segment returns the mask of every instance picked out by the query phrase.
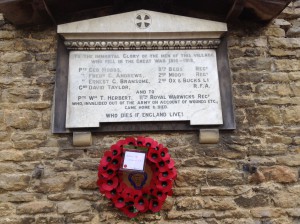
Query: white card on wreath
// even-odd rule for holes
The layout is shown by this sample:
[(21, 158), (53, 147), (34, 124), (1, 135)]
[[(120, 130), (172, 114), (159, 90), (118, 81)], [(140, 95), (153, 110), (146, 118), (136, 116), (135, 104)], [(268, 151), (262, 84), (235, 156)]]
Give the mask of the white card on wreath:
[(142, 171), (144, 170), (145, 156), (146, 154), (142, 152), (139, 152), (125, 151), (124, 159), (123, 163), (123, 167), (121, 168), (128, 170), (133, 170)]

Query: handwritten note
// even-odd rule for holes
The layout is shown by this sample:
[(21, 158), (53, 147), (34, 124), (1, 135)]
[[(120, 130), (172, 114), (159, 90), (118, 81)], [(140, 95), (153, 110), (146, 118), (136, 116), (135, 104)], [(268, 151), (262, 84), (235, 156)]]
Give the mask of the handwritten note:
[(145, 157), (146, 154), (144, 153), (136, 152), (126, 151), (125, 153), (123, 165), (123, 169), (134, 170), (143, 171), (144, 167)]

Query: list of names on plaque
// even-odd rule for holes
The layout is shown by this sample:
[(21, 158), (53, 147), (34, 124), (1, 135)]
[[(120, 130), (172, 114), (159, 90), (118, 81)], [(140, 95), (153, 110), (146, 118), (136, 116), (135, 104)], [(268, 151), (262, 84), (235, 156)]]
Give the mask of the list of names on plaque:
[(216, 56), (215, 50), (207, 49), (203, 50), (164, 50), (142, 51), (70, 51), (69, 68), (66, 128), (97, 127), (103, 122), (171, 121), (190, 121), (190, 125), (203, 125), (208, 124), (213, 125), (223, 124)]

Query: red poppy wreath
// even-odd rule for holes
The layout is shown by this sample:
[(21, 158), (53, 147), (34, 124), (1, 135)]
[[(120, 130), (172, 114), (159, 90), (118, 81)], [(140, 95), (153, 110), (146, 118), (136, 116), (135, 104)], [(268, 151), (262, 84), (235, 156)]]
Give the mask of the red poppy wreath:
[[(139, 212), (143, 213), (147, 211), (158, 212), (161, 210), (163, 204), (167, 197), (172, 195), (172, 186), (173, 182), (176, 178), (177, 174), (176, 168), (174, 167), (175, 163), (168, 152), (168, 149), (151, 138), (145, 137), (129, 137), (123, 140), (120, 140), (115, 144), (110, 147), (110, 150), (106, 151), (100, 161), (98, 169), (98, 179), (97, 184), (99, 187), (100, 192), (113, 202), (114, 206), (119, 209), (130, 218), (136, 217)], [(123, 164), (125, 151), (129, 149), (132, 150), (144, 150), (145, 160), (143, 171), (127, 170), (123, 170), (122, 167), (127, 166)]]

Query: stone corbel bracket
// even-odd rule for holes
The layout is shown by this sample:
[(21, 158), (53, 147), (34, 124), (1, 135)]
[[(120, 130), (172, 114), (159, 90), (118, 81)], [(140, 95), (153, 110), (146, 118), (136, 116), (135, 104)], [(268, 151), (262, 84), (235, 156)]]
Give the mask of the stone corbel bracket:
[(220, 137), (219, 133), (219, 129), (200, 129), (199, 134), (199, 143), (202, 144), (215, 144), (219, 143)]
[(76, 146), (80, 147), (81, 145), (81, 147), (86, 146), (91, 146), (92, 144), (92, 136), (91, 132), (73, 132), (73, 145)]

